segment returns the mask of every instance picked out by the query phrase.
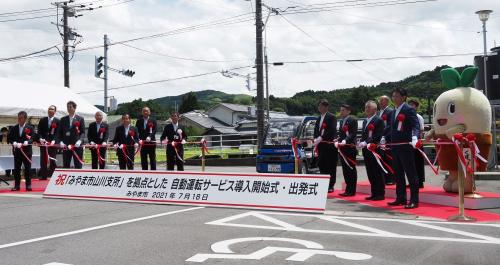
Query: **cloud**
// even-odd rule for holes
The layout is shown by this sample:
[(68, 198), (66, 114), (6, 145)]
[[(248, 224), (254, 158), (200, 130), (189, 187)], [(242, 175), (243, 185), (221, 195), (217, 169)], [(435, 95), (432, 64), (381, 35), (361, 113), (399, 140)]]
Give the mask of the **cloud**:
[[(280, 16), (270, 16), (267, 27), (267, 49), (270, 62), (368, 58), (477, 52), (482, 52), (482, 36), (474, 31), (481, 31), (481, 25), (474, 12), (480, 8), (492, 9), (500, 14), (500, 2), (488, 0), (442, 0), (426, 3), (367, 8), (356, 8), (317, 13), (286, 15), (286, 18), (302, 30), (297, 29)], [(255, 28), (253, 20), (237, 24), (225, 25), (173, 35), (127, 43), (136, 47), (158, 53), (152, 54), (121, 45), (112, 45), (109, 50), (109, 65), (117, 69), (133, 69), (137, 74), (132, 78), (109, 72), (109, 88), (228, 69), (232, 67), (252, 64), (255, 56)], [(81, 18), (70, 18), (70, 25), (85, 38), (78, 48), (102, 45), (104, 33), (114, 42), (163, 32), (251, 12), (250, 2), (241, 0), (140, 0), (87, 12)], [(426, 59), (412, 59), (356, 62), (352, 63), (341, 62), (300, 64), (286, 64), (282, 66), (271, 66), (269, 75), (271, 93), (277, 96), (290, 96), (306, 89), (329, 90), (398, 80), (444, 64), (459, 66), (473, 63), (472, 56)], [(245, 88), (245, 78), (229, 78), (217, 74), (201, 77), (114, 90), (109, 93), (123, 103), (138, 98), (148, 99), (206, 89), (220, 90), (229, 93), (244, 93), (256, 95)], [(4, 58), (39, 50), (61, 42), (58, 31), (50, 22), (55, 22), (55, 18), (42, 18), (33, 20), (0, 23), (2, 38), (0, 57)], [(55, 85), (63, 85), (63, 64), (59, 55), (37, 59), (5, 63), (0, 63), (0, 76)], [(103, 81), (94, 77), (94, 56), (102, 56), (102, 48), (76, 53), (70, 65), (71, 88), (78, 92), (103, 89)], [(2, 1), (3, 12), (26, 10), (51, 7), (50, 1), (40, 0)], [(500, 30), (497, 26), (500, 16), (495, 13), (488, 23), (489, 48), (493, 46), (493, 41), (499, 38)], [(293, 6), (295, 1), (269, 0), (265, 4), (275, 7)], [(93, 104), (102, 104), (103, 93), (84, 94)], [(205, 62), (175, 59), (170, 56), (228, 62)], [(256, 72), (253, 68), (234, 71), (243, 75)], [(305, 4), (332, 2), (325, 0), (300, 1)], [(101, 4), (113, 4), (122, 0), (102, 0)], [(16, 90), (8, 90), (15, 97)]]

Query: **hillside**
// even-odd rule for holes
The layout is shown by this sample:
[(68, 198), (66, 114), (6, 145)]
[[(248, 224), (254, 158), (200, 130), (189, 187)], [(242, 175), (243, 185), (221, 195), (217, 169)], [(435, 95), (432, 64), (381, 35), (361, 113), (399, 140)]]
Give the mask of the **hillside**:
[[(367, 100), (374, 99), (382, 95), (389, 95), (390, 91), (397, 87), (402, 87), (407, 89), (411, 98), (416, 99), (420, 102), (420, 112), (425, 113), (428, 108), (428, 102), (432, 103), (445, 89), (442, 85), (440, 77), (440, 70), (450, 67), (445, 65), (428, 71), (394, 82), (381, 83), (375, 86), (364, 86), (326, 91), (314, 91), (313, 88), (305, 88), (305, 90), (296, 94), (290, 98), (283, 98), (271, 96), (270, 101), (271, 109), (277, 111), (284, 111), (290, 115), (304, 115), (317, 113), (317, 101), (322, 98), (328, 99), (331, 104), (331, 111), (335, 112), (339, 109), (341, 104), (347, 104), (352, 105), (354, 114), (358, 115), (362, 115), (364, 108), (364, 104)], [(140, 99), (127, 103), (120, 104), (118, 109), (115, 113), (119, 114), (127, 112), (130, 113), (139, 113), (142, 106), (147, 105), (151, 107), (153, 113), (161, 117), (167, 117), (169, 112), (173, 110), (175, 104), (180, 105), (185, 94), (175, 96), (169, 96), (146, 101)], [(212, 90), (204, 90), (195, 92), (199, 105), (205, 110), (216, 104), (221, 102), (248, 105), (252, 104), (255, 99), (250, 96), (242, 94), (228, 94), (223, 92)], [(456, 68), (461, 72), (466, 66)]]

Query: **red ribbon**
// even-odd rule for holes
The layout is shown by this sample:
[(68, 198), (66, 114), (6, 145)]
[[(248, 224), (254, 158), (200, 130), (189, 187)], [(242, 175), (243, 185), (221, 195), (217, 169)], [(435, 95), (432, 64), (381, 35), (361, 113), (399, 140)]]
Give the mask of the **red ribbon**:
[(460, 133), (458, 133), (453, 136), (453, 144), (457, 153), (459, 160), (462, 165), (463, 171), (464, 171), (464, 175), (467, 176), (467, 172), (472, 173), (473, 173), (473, 169), (469, 166), (467, 166), (467, 162), (465, 157), (459, 145), (460, 144), (464, 142), (464, 138), (462, 134)]
[(74, 158), (78, 160), (81, 164), (85, 164), (85, 163), (78, 155), (75, 151), (74, 148), (75, 150), (75, 146), (69, 145), (68, 145), (67, 149), (71, 151), (73, 154)]
[(177, 145), (180, 143), (178, 142), (173, 141), (172, 144), (173, 147), (175, 151), (177, 158), (184, 163), (184, 161), (180, 156), (177, 149)]
[(206, 139), (203, 138), (200, 140), (200, 144), (202, 152), (206, 153), (207, 154), (209, 153), (208, 146), (207, 148), (207, 143)]
[(400, 131), (402, 130), (402, 125), (403, 121), (407, 118), (406, 117), (404, 114), (400, 114), (397, 116), (398, 126), (397, 130)]
[(23, 147), (19, 147), (21, 148), (18, 148), (27, 161), (31, 164), (32, 164), (32, 160), (29, 158), (28, 157), (25, 152), (24, 153)]
[(100, 151), (100, 147), (101, 149), (102, 145), (96, 145), (96, 151), (98, 158), (98, 160), (100, 164), (105, 162), (105, 161), (102, 157)]
[(367, 129), (369, 133), (369, 137), (371, 138), (373, 133), (373, 131), (375, 127), (373, 124), (369, 124), (367, 127)]
[(125, 144), (121, 144), (120, 149), (123, 153), (126, 158), (131, 162), (133, 162), (131, 158), (128, 155), (127, 150), (127, 146)]
[(343, 151), (342, 152), (342, 147), (347, 146), (343, 144), (338, 144), (338, 151), (340, 155), (343, 159), (345, 163), (349, 166), (350, 169), (352, 169), (354, 168), (350, 165), (356, 166), (357, 164), (358, 163), (354, 160), (345, 155)]
[(103, 137), (104, 132), (105, 134), (105, 128), (100, 128), (99, 131), (100, 135), (100, 139), (104, 138)]
[[(387, 174), (388, 173), (387, 171), (388, 170), (393, 174), (394, 174), (394, 170), (384, 161), (383, 160), (381, 156), (377, 153), (376, 152), (377, 145), (373, 143), (371, 143), (367, 145), (367, 148), (374, 156), (381, 169)], [(387, 170), (384, 167), (384, 165), (387, 169)]]
[(148, 122), (148, 125), (150, 132), (148, 133), (152, 134), (152, 129), (154, 125), (152, 122)]
[(297, 138), (295, 137), (294, 136), (291, 140), (292, 147), (293, 153), (295, 158), (297, 159), (299, 158), (298, 143), (299, 142)]
[(57, 128), (57, 124), (53, 122), (52, 121), (51, 128), (51, 133), (49, 134), (53, 135), (56, 128)]
[(29, 128), (25, 128), (24, 130), (26, 137), (28, 140), (32, 138), (31, 137), (29, 134), (31, 134), (31, 130)]

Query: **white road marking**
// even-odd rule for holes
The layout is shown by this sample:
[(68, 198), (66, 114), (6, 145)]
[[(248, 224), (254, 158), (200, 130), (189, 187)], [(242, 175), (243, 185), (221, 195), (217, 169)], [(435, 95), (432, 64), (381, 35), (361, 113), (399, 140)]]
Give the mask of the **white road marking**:
[(46, 265), (73, 265), (71, 264), (62, 263), (54, 262), (50, 262), (52, 263), (43, 264)]
[[(370, 259), (373, 257), (367, 254), (354, 252), (332, 251), (323, 250), (324, 248), (322, 245), (315, 242), (305, 240), (289, 238), (259, 237), (251, 237), (247, 238), (239, 238), (222, 241), (212, 244), (211, 249), (215, 254), (198, 253), (185, 261), (192, 262), (204, 262), (209, 259), (229, 259), (233, 260), (237, 259), (246, 260), (260, 260), (263, 258), (278, 252), (289, 252), (294, 254), (285, 259), (291, 261), (300, 261), (302, 262), (316, 255), (327, 255), (349, 260), (363, 260)], [(234, 253), (229, 247), (230, 245), (243, 242), (250, 242), (253, 241), (276, 241), (293, 243), (302, 245), (307, 248), (298, 248), (276, 247), (268, 246), (249, 254), (232, 254)]]
[(197, 210), (205, 207), (193, 207), (190, 208), (179, 210), (162, 213), (143, 217), (128, 220), (97, 226), (81, 229), (73, 231), (46, 236), (27, 240), (21, 241), (0, 245), (0, 249), (2, 249), (22, 245), (42, 241), (51, 239), (73, 235), (92, 231), (112, 227), (132, 223), (147, 220), (175, 214), (190, 211)]
[[(430, 224), (433, 223), (443, 225), (449, 224), (445, 222), (421, 221), (393, 219), (354, 217), (342, 217), (291, 213), (261, 212), (251, 211), (206, 223), (206, 224), (213, 225), (262, 229), (309, 233), (332, 234), (373, 237), (392, 238), (435, 241), (441, 241), (467, 243), (500, 244), (500, 239), (494, 237), (486, 236), (474, 233), (460, 231), (455, 229), (447, 228)], [(383, 221), (404, 223), (409, 225), (413, 225), (438, 230), (449, 233), (462, 235), (470, 238), (463, 238), (411, 235), (401, 234), (385, 231), (359, 224), (346, 221), (344, 220), (362, 220)], [(305, 216), (324, 220), (360, 229), (369, 232), (342, 231), (332, 230), (305, 229), (275, 218), (270, 217), (269, 215), (274, 216)], [(270, 222), (275, 225), (254, 225), (237, 223), (233, 223), (233, 221), (250, 216)], [(490, 227), (498, 227), (493, 224), (475, 224)]]
[(42, 198), (43, 196), (42, 194), (38, 194), (20, 193), (0, 193), (0, 197), (14, 197), (31, 198)]

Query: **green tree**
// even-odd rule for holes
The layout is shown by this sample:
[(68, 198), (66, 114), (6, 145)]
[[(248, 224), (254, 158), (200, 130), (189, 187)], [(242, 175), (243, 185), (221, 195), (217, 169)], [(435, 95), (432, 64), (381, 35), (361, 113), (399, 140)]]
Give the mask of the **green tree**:
[(199, 109), (199, 106), (197, 98), (195, 93), (193, 92), (189, 92), (189, 93), (183, 96), (182, 102), (179, 108), (179, 113), (184, 113), (197, 109)]

